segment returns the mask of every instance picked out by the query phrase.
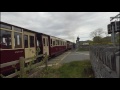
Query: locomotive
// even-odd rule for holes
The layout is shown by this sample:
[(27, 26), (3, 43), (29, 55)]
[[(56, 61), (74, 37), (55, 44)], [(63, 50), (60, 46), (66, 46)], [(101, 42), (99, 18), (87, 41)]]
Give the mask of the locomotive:
[[(36, 56), (37, 47), (38, 48), (40, 48), (40, 52), (39, 50), (38, 55), (48, 53), (46, 54), (50, 57), (54, 57), (52, 56), (58, 55), (66, 51), (67, 50), (72, 49), (72, 45), (73, 43), (69, 41), (53, 36), (38, 32), (37, 32), (24, 28), (14, 25), (10, 24), (0, 21), (0, 33), (1, 31), (0, 38), (0, 66), (4, 64), (8, 64), (12, 63), (17, 60), (19, 60), (20, 57), (29, 58), (35, 56)], [(9, 67), (0, 68), (0, 74), (2, 74), (4, 75), (9, 73), (13, 71), (15, 69), (11, 66), (7, 66)], [(16, 64), (16, 66), (19, 70), (19, 64)], [(40, 61), (42, 57), (38, 59)]]

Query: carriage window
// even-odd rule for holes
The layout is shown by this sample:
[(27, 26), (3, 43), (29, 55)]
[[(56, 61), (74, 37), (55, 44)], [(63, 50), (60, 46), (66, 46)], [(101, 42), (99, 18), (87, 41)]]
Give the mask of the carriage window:
[(2, 49), (12, 49), (12, 47), (11, 43), (12, 45), (11, 40), (11, 31), (0, 30), (1, 34), (0, 35), (0, 44), (2, 45), (0, 45)]
[(59, 45), (59, 41), (57, 39), (57, 45)]
[(53, 41), (53, 46), (55, 46), (55, 41)]
[(12, 26), (5, 24), (0, 24), (0, 28), (3, 28), (12, 30)]
[(39, 41), (37, 39), (37, 46), (39, 46)]
[(15, 48), (22, 48), (22, 34), (20, 33), (16, 33), (15, 31), (14, 36), (14, 38), (15, 42), (14, 40), (15, 46)]
[(52, 45), (52, 38), (51, 40), (51, 47)]
[(46, 37), (46, 41), (48, 47), (48, 39)]
[(45, 38), (43, 38), (43, 44), (45, 47)]
[(59, 45), (61, 45), (61, 41), (59, 41)]
[(56, 41), (56, 46), (57, 44), (57, 39)]
[(24, 35), (24, 47), (27, 48), (28, 48), (28, 35)]
[(22, 29), (17, 27), (14, 27), (14, 30), (17, 31), (22, 32)]
[(34, 36), (30, 36), (30, 47), (34, 47), (35, 46), (34, 43)]
[(58, 46), (59, 44), (59, 39), (58, 41)]
[(61, 41), (59, 41), (59, 45), (61, 45)]

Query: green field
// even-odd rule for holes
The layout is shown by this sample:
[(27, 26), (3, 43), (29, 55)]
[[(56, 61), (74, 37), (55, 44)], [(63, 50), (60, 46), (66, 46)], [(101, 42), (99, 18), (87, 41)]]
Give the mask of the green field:
[(47, 71), (46, 69), (42, 70), (42, 72), (40, 74), (40, 78), (94, 78), (94, 75), (91, 64), (89, 60), (84, 60), (86, 61), (76, 61), (68, 63), (66, 63), (62, 65), (49, 67), (48, 67)]

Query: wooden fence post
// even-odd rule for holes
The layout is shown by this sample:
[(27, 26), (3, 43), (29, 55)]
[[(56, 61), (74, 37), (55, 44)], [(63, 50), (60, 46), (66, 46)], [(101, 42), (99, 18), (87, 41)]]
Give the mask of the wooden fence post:
[(118, 77), (119, 79), (120, 77), (120, 56), (116, 56), (116, 70)]
[(45, 60), (46, 68), (47, 70), (48, 62), (48, 57), (46, 52), (45, 55)]
[(25, 73), (24, 68), (25, 68), (24, 61), (24, 57), (20, 57), (20, 78), (23, 78)]

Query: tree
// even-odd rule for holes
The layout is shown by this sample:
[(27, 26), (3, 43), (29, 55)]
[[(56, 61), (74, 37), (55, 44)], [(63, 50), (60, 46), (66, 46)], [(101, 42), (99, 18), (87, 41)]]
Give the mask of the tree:
[(102, 38), (102, 43), (105, 44), (111, 43), (111, 37), (109, 36), (105, 36), (107, 37)]
[(98, 36), (97, 36), (93, 38), (93, 42), (96, 43), (100, 44), (102, 41), (102, 37)]
[(102, 28), (99, 28), (95, 30), (90, 33), (90, 37), (94, 38), (95, 37), (97, 36), (102, 37), (102, 35), (104, 32)]

